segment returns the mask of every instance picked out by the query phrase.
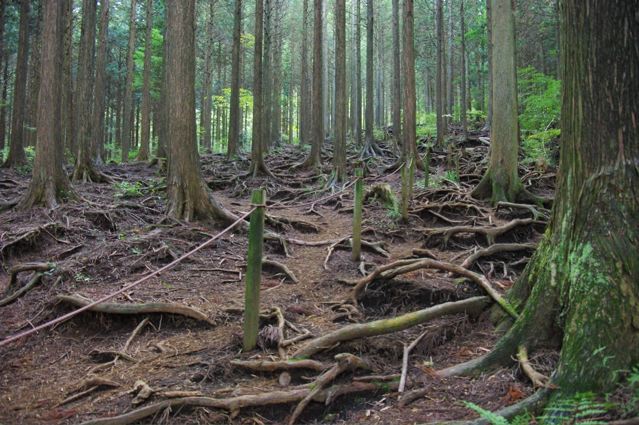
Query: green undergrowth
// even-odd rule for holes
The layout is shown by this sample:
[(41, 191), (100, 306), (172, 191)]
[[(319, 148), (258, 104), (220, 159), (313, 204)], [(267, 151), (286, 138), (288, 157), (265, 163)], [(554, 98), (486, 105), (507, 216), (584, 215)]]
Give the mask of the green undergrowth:
[(596, 425), (608, 423), (611, 418), (633, 418), (639, 416), (639, 364), (629, 371), (625, 371), (627, 378), (613, 393), (596, 394), (591, 392), (582, 392), (550, 402), (540, 416), (534, 416), (527, 412), (510, 420), (470, 402), (464, 401), (464, 405), (477, 413), (484, 419), (494, 425), (520, 425), (532, 423), (545, 424), (569, 424)]

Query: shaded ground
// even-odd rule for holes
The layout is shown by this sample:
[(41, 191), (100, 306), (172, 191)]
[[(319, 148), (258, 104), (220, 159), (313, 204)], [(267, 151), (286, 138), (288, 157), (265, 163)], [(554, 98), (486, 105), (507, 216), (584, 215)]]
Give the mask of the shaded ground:
[[(228, 235), (172, 269), (112, 301), (121, 303), (162, 301), (185, 304), (201, 310), (214, 322), (214, 326), (171, 315), (149, 315), (150, 322), (128, 347), (129, 360), (122, 358), (105, 367), (99, 365), (113, 359), (104, 353), (121, 350), (134, 329), (146, 316), (120, 316), (89, 313), (0, 349), (0, 424), (80, 423), (91, 418), (116, 415), (132, 410), (133, 386), (140, 379), (156, 391), (191, 391), (214, 397), (261, 393), (282, 388), (275, 374), (252, 374), (229, 365), (230, 359), (277, 355), (277, 350), (268, 349), (240, 355), (244, 271), (247, 246), (244, 233)], [(1, 292), (11, 293), (7, 271), (11, 266), (31, 261), (55, 261), (56, 269), (46, 274), (39, 285), (14, 302), (0, 308), (0, 339), (70, 311), (70, 307), (55, 302), (56, 295), (77, 293), (94, 300), (116, 290), (194, 248), (221, 229), (209, 223), (181, 223), (164, 218), (163, 182), (156, 169), (143, 164), (105, 167), (104, 171), (131, 184), (75, 186), (86, 201), (70, 203), (52, 211), (7, 212), (0, 214)], [(479, 317), (451, 316), (393, 334), (348, 342), (314, 358), (330, 360), (335, 353), (350, 352), (367, 360), (377, 375), (400, 374), (403, 345), (428, 332), (412, 353), (409, 364), (409, 387), (429, 387), (428, 395), (400, 409), (396, 394), (381, 385), (377, 392), (339, 398), (326, 407), (312, 402), (300, 419), (306, 423), (413, 423), (470, 418), (476, 416), (460, 402), (466, 400), (493, 411), (532, 394), (529, 383), (516, 366), (476, 378), (436, 378), (432, 371), (487, 353), (496, 340), (487, 312)], [(318, 337), (353, 320), (366, 321), (420, 309), (446, 301), (463, 299), (483, 293), (474, 284), (435, 270), (418, 271), (395, 280), (371, 284), (361, 300), (361, 318), (333, 306), (350, 294), (351, 288), (339, 281), (359, 278), (361, 265), (350, 260), (350, 251), (338, 248), (323, 268), (328, 246), (288, 245), (289, 257), (277, 243), (266, 243), (266, 257), (286, 264), (300, 280), (296, 285), (276, 270), (264, 269), (261, 300), (263, 308), (280, 307), (289, 323)], [(454, 159), (442, 152), (433, 156), (430, 188), (424, 191), (420, 172), (409, 224), (399, 224), (395, 212), (371, 199), (364, 209), (364, 238), (383, 243), (391, 258), (365, 250), (362, 264), (369, 273), (375, 266), (412, 255), (412, 249), (429, 247), (438, 258), (459, 264), (486, 240), (466, 233), (454, 236), (446, 243), (427, 229), (453, 225), (501, 225), (516, 217), (532, 217), (526, 209), (494, 209), (470, 199), (467, 192), (481, 177), (486, 147), (474, 141), (459, 149), (459, 182), (445, 180), (446, 170), (456, 168)], [(220, 155), (203, 157), (204, 176), (220, 202), (235, 213), (247, 211), (250, 189), (262, 185), (268, 188), (269, 214), (313, 223), (317, 228), (305, 224), (267, 226), (287, 237), (305, 241), (335, 240), (351, 235), (351, 188), (326, 201), (330, 191), (310, 192), (307, 187), (321, 188), (321, 182), (302, 172), (293, 173), (290, 165), (304, 156), (294, 148), (282, 148), (268, 163), (282, 181), (268, 182), (236, 178), (248, 168), (246, 160), (227, 164)], [(140, 423), (284, 423), (295, 404), (244, 410), (234, 419), (222, 410), (187, 408), (164, 412)], [(481, 258), (472, 269), (485, 274), (500, 291), (506, 290), (522, 271), (530, 250)], [(400, 193), (399, 173), (383, 173), (390, 158), (369, 162), (366, 187), (388, 182), (396, 194)], [(551, 196), (555, 176), (545, 170), (524, 170), (524, 182), (539, 195)], [(0, 201), (9, 199), (23, 192), (29, 179), (3, 169), (0, 173)], [(502, 235), (496, 242), (534, 242), (540, 238), (544, 223), (532, 223)], [(79, 393), (82, 382), (91, 377), (100, 377), (118, 384), (117, 388), (102, 387), (76, 400), (61, 404), (68, 396)], [(552, 370), (555, 354), (546, 353), (531, 360), (542, 373)], [(310, 381), (316, 372), (295, 374), (287, 388)], [(163, 399), (156, 393), (146, 403)], [(288, 328), (287, 339), (297, 334)], [(20, 285), (29, 278), (20, 274)]]

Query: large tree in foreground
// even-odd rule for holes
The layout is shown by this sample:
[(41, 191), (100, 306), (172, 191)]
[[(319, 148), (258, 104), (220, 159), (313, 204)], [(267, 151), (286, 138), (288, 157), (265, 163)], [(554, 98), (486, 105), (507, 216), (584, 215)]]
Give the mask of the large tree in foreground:
[(345, 0), (336, 0), (335, 3), (335, 109), (335, 138), (333, 158), (333, 168), (330, 185), (336, 184), (344, 181), (346, 176), (346, 143), (347, 123), (346, 68), (346, 9)]
[[(560, 346), (561, 354), (554, 381), (559, 395), (582, 391), (608, 391), (619, 378), (619, 372), (639, 363), (639, 205), (639, 124), (639, 51), (635, 43), (639, 36), (639, 3), (633, 1), (563, 0), (561, 4), (561, 45), (562, 75), (561, 154), (557, 195), (549, 228), (535, 255), (511, 293), (511, 302), (525, 306), (519, 318), (488, 356), (474, 363), (475, 369), (508, 361), (519, 345), (526, 345), (530, 351), (543, 345)], [(465, 367), (456, 367), (447, 372), (467, 371)], [(497, 7), (493, 17), (499, 20)], [(502, 101), (495, 96), (495, 106)], [(496, 127), (498, 115), (494, 115)]]
[(39, 205), (43, 205), (49, 208), (55, 208), (60, 200), (69, 196), (72, 192), (69, 181), (63, 166), (61, 122), (61, 88), (63, 41), (64, 3), (57, 0), (43, 0), (43, 26), (40, 68), (40, 83), (37, 108), (37, 117), (38, 121), (36, 151), (31, 182), (24, 196), (18, 204), (18, 208), (24, 209)]
[(215, 202), (211, 196), (201, 174), (196, 138), (195, 87), (195, 0), (167, 0), (167, 28), (166, 39), (167, 47), (166, 70), (166, 97), (168, 121), (168, 175), (167, 179), (168, 215), (178, 219), (189, 221), (196, 219), (217, 219), (223, 221), (233, 221), (235, 217)]
[(494, 204), (500, 201), (508, 201), (512, 202), (524, 198), (530, 198), (529, 194), (525, 191), (518, 175), (519, 133), (515, 51), (515, 20), (512, 0), (492, 0), (492, 42), (493, 46), (492, 71), (492, 80), (500, 82), (492, 87), (493, 92), (492, 96), (495, 101), (492, 107), (493, 119), (491, 135), (491, 144), (489, 164), (484, 176), (472, 193), (474, 197), (482, 199), (491, 199)]

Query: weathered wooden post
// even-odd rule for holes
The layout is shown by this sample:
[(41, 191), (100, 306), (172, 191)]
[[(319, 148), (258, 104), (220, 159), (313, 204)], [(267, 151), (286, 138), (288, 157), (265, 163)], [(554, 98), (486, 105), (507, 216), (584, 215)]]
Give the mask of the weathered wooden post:
[(424, 165), (424, 187), (426, 190), (429, 186), (430, 164), (430, 146), (427, 146), (424, 161), (423, 159)]
[(352, 257), (353, 261), (359, 261), (361, 253), (361, 238), (362, 216), (363, 192), (363, 168), (358, 168), (354, 170), (356, 179), (354, 191), (354, 205), (353, 224), (352, 247)]
[(253, 191), (251, 202), (255, 210), (251, 215), (249, 229), (249, 242), (247, 260), (247, 268), (245, 278), (245, 295), (243, 347), (244, 351), (249, 351), (255, 348), (257, 340), (259, 324), (260, 302), (260, 291), (263, 249), (263, 240), (265, 209), (265, 197), (263, 189), (257, 189)]

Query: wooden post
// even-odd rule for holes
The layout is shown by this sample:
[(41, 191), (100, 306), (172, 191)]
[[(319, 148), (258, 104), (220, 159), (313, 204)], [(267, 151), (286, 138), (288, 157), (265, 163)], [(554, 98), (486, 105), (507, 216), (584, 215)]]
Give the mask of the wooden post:
[(251, 204), (256, 207), (255, 211), (251, 214), (249, 230), (249, 242), (247, 260), (247, 268), (245, 278), (245, 297), (243, 347), (243, 351), (249, 351), (255, 348), (257, 339), (259, 324), (261, 275), (263, 251), (263, 239), (265, 208), (265, 197), (263, 189), (255, 189), (252, 194)]
[(361, 252), (361, 238), (362, 216), (363, 192), (363, 168), (358, 168), (354, 170), (356, 179), (354, 193), (354, 207), (353, 224), (352, 247), (352, 257), (353, 261), (359, 261)]
[(415, 161), (416, 163), (415, 158), (414, 159), (411, 155), (411, 158), (409, 162), (409, 184), (408, 203), (409, 205), (412, 201), (413, 193), (414, 189), (415, 175), (415, 168), (416, 166)]
[(427, 145), (425, 157), (423, 161), (424, 165), (424, 187), (426, 190), (429, 186), (430, 164), (430, 147), (428, 146)]
[(409, 187), (409, 164), (408, 160), (402, 165), (401, 176), (401, 217), (403, 222), (408, 222), (408, 209)]

